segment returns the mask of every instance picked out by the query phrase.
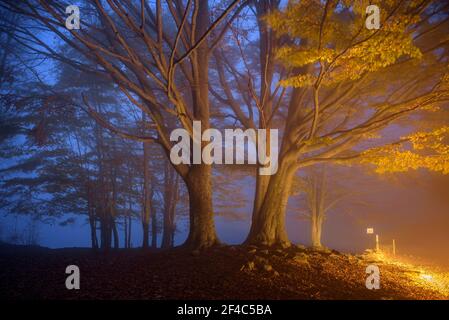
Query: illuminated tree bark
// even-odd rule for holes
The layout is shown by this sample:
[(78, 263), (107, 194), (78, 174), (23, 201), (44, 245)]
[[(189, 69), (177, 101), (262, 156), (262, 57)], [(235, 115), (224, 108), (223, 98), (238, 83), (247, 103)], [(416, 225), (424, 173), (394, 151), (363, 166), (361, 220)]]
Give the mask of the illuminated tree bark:
[[(193, 164), (184, 179), (189, 193), (190, 224), (189, 229), (189, 235), (185, 245), (196, 248), (201, 248), (213, 246), (218, 242), (213, 219), (212, 191), (211, 174), (211, 166), (204, 164)], [(194, 78), (196, 79), (197, 85), (192, 87), (192, 96), (193, 118), (201, 121), (201, 128), (202, 132), (210, 127), (209, 82), (209, 69), (210, 51), (207, 42), (205, 42), (199, 46), (191, 60)], [(209, 5), (207, 1), (198, 1), (198, 7), (197, 26), (195, 31), (197, 40), (207, 31), (209, 23)]]
[(215, 245), (218, 241), (215, 230), (213, 218), (212, 193), (211, 178), (211, 168), (209, 165), (193, 165), (192, 168), (187, 178), (186, 183), (189, 195), (190, 222), (189, 229), (189, 235), (186, 241), (185, 245), (195, 248), (200, 248), (209, 247)]
[(246, 242), (252, 244), (289, 246), (289, 242), (285, 226), (285, 213), (290, 193), (294, 172), (293, 160), (286, 157), (280, 161), (277, 173), (271, 176), (261, 207), (257, 213), (253, 213), (251, 229)]
[(311, 239), (312, 247), (317, 248), (321, 248), (322, 246), (321, 239), (323, 220), (323, 216), (317, 212), (313, 212), (312, 214), (311, 221)]
[[(232, 1), (224, 10), (220, 10), (217, 18), (212, 20), (208, 1), (156, 1), (150, 4), (144, 1), (138, 4), (120, 0), (103, 2), (98, 1), (91, 7), (98, 18), (99, 25), (94, 28), (90, 24), (85, 24), (81, 33), (76, 30), (66, 30), (64, 22), (66, 18), (60, 9), (67, 3), (53, 3), (44, 1), (37, 3), (28, 2), (23, 6), (11, 5), (7, 8), (41, 22), (42, 26), (94, 63), (95, 67), (75, 61), (73, 57), (65, 56), (65, 52), (52, 52), (52, 56), (77, 68), (96, 73), (101, 69), (102, 74), (110, 76), (122, 93), (136, 107), (147, 114), (153, 129), (150, 136), (136, 135), (119, 128), (104, 118), (92, 108), (87, 98), (83, 97), (85, 109), (96, 121), (111, 132), (124, 138), (144, 142), (161, 144), (166, 154), (170, 153), (171, 145), (167, 117), (174, 117), (183, 128), (190, 132), (193, 121), (200, 120), (204, 131), (209, 128), (209, 81), (208, 76), (210, 55), (220, 42), (231, 21), (235, 18), (243, 6), (238, 6), (239, 0)], [(186, 244), (201, 248), (217, 243), (213, 222), (211, 182), (211, 166), (182, 164), (174, 166), (188, 186), (192, 221), (190, 229), (192, 234)], [(143, 221), (144, 237), (143, 246), (147, 246), (147, 226), (148, 209), (146, 208)], [(37, 39), (36, 47), (48, 49), (47, 44)], [(171, 21), (166, 21), (166, 14)]]
[[(418, 71), (432, 65), (437, 69), (446, 67), (435, 60), (435, 48), (444, 46), (444, 41), (432, 46), (425, 29), (421, 31), (422, 24), (409, 23), (414, 20), (423, 21), (433, 14), (428, 3), (416, 2), (410, 8), (398, 0), (382, 7), (389, 19), (375, 32), (363, 28), (364, 8), (353, 6), (354, 2), (349, 2), (343, 11), (360, 10), (358, 14), (352, 17), (341, 15), (336, 3), (331, 1), (316, 2), (314, 10), (310, 10), (311, 3), (299, 1), (279, 11), (275, 10), (269, 11), (258, 23), (260, 31), (267, 22), (271, 28), (270, 32), (276, 32), (279, 39), (276, 58), (280, 63), (279, 86), (288, 88), (285, 100), (278, 89), (277, 100), (271, 114), (265, 114), (263, 97), (252, 96), (252, 103), (258, 107), (258, 117), (271, 119), (277, 115), (283, 120), (284, 136), (280, 151), (280, 160), (284, 154), (292, 154), (292, 160), (281, 159), (278, 173), (269, 178), (257, 177), (252, 226), (247, 242), (270, 244), (282, 243), (287, 240), (284, 223), (287, 202), (293, 175), (298, 169), (319, 163), (328, 162), (340, 163), (361, 160), (370, 148), (362, 143), (392, 123), (413, 113), (449, 100), (445, 71), (422, 74)], [(232, 64), (222, 59), (238, 84), (253, 78), (263, 87), (268, 78), (264, 68), (256, 68), (245, 74), (232, 71)], [(407, 153), (391, 152), (391, 146), (403, 144), (413, 138), (388, 142), (386, 148), (377, 150), (380, 155), (373, 154), (373, 162), (384, 163), (385, 156), (395, 155), (407, 161)], [(363, 26), (340, 35), (329, 37), (329, 31), (359, 24)], [(245, 119), (232, 103), (232, 94), (228, 94), (224, 103), (228, 103), (241, 123), (245, 125)], [(267, 42), (261, 31), (258, 45), (259, 51), (266, 56), (270, 54), (266, 49)], [(385, 88), (375, 81), (380, 77), (391, 80), (391, 92), (387, 93)], [(415, 41), (414, 34), (418, 29), (427, 40)], [(241, 60), (244, 64), (250, 53), (240, 50)], [(419, 81), (428, 85), (418, 85), (412, 71), (422, 75)], [(223, 84), (225, 92), (238, 91), (238, 85), (229, 88)], [(318, 238), (320, 234), (318, 225), (322, 222), (318, 218), (314, 234)], [(442, 59), (448, 52), (442, 50), (437, 59)], [(306, 22), (299, 18), (302, 14), (309, 16)], [(256, 8), (265, 4), (255, 1)], [(243, 48), (242, 42), (242, 36), (237, 44)], [(249, 91), (253, 92), (252, 85), (248, 84)], [(389, 32), (396, 27), (394, 36)], [(265, 60), (261, 56), (260, 65)], [(383, 52), (382, 56), (377, 55), (379, 51)], [(243, 91), (242, 100), (246, 97)]]
[[(277, 40), (274, 33), (269, 28), (267, 24), (261, 21), (265, 15), (272, 11), (277, 10), (280, 4), (280, 0), (275, 0), (273, 1), (256, 1), (255, 4), (258, 22), (259, 41), (260, 45), (259, 55), (261, 80), (262, 78), (259, 99), (259, 128), (266, 129), (270, 129), (272, 126), (272, 122), (270, 116), (273, 110), (273, 101), (274, 99), (272, 90), (275, 67), (275, 63), (274, 54)], [(256, 171), (256, 187), (254, 201), (253, 214), (257, 214), (260, 209), (261, 209), (265, 195), (267, 191), (270, 179), (270, 176), (260, 175), (258, 171)]]

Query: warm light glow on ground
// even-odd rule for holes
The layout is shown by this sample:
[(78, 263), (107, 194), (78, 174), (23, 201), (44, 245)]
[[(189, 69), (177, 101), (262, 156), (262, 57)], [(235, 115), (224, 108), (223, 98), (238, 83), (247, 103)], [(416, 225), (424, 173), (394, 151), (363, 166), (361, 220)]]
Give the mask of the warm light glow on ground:
[(433, 279), (432, 275), (426, 274), (421, 274), (421, 278), (429, 281), (432, 281)]
[[(406, 271), (403, 273), (412, 281), (415, 286), (434, 290), (444, 295), (449, 299), (449, 273), (433, 270), (438, 268), (429, 267), (402, 261), (400, 257), (396, 257), (388, 255), (382, 252), (369, 253), (371, 258), (382, 263), (397, 266)], [(381, 265), (380, 268), (382, 270)]]

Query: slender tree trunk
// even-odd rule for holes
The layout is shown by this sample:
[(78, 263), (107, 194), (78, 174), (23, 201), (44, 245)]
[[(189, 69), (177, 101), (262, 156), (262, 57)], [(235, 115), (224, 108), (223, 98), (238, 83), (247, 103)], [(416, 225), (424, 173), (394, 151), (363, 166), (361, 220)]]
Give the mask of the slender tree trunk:
[(131, 228), (132, 222), (132, 217), (131, 219), (132, 213), (132, 201), (131, 197), (129, 197), (128, 202), (128, 209), (126, 214), (125, 217), (126, 224), (125, 225), (127, 237), (125, 243), (126, 248), (131, 248), (131, 236), (132, 226)]
[(148, 248), (149, 246), (149, 223), (148, 223), (144, 221), (142, 223), (143, 236), (142, 241), (142, 248)]
[(165, 167), (164, 178), (165, 182), (164, 189), (164, 204), (163, 227), (163, 233), (161, 247), (164, 248), (168, 248), (173, 247), (174, 243), (173, 242), (175, 227), (174, 222), (176, 206), (178, 201), (179, 195), (179, 175), (176, 174), (175, 170), (171, 169), (168, 163)]
[(124, 248), (128, 248), (128, 227), (127, 223), (128, 219), (126, 214), (123, 218), (124, 226)]
[(312, 234), (311, 232), (312, 240), (312, 246), (315, 248), (321, 248), (322, 246), (321, 240), (322, 228), (325, 217), (325, 205), (326, 183), (326, 168), (324, 166), (320, 176), (313, 179), (315, 179), (312, 191), (313, 193), (312, 204), (311, 202), (310, 206), (312, 210), (312, 215), (311, 219), (312, 227)]
[(110, 220), (107, 225), (106, 234), (107, 239), (106, 240), (106, 250), (110, 251), (112, 243), (112, 228), (110, 222)]
[(111, 247), (112, 234), (112, 230), (110, 220), (110, 214), (105, 212), (105, 211), (102, 207), (101, 212), (102, 210), (100, 222), (101, 238), (101, 249), (108, 252)]
[(132, 247), (131, 241), (132, 237), (132, 219), (130, 214), (129, 213), (128, 220), (128, 241), (127, 245), (129, 249), (130, 248)]
[(94, 217), (89, 217), (90, 232), (91, 238), (91, 243), (92, 249), (98, 249), (98, 241), (96, 231), (96, 222)]
[[(109, 209), (110, 217), (110, 226), (113, 237), (113, 245), (114, 249), (118, 249), (119, 247), (119, 235), (116, 223), (117, 209), (117, 175), (115, 167), (114, 168), (115, 163), (112, 163), (110, 172), (111, 178), (111, 186), (112, 198), (110, 204), (110, 211)], [(113, 150), (115, 154), (115, 140), (113, 144)]]
[(144, 179), (143, 206), (142, 221), (143, 235), (142, 244), (142, 248), (149, 248), (149, 228), (151, 212), (151, 197), (150, 174), (148, 164), (149, 156), (150, 152), (148, 143), (143, 143), (144, 159), (143, 158)]
[(176, 210), (179, 201), (180, 193), (180, 176), (175, 173), (175, 180), (174, 189), (175, 191), (173, 200), (170, 207), (169, 217), (170, 223), (170, 232), (169, 236), (170, 240), (170, 246), (174, 248), (174, 240), (176, 228), (175, 218)]
[(321, 239), (322, 239), (323, 220), (322, 218), (319, 218), (317, 226), (318, 228), (317, 233), (317, 237), (319, 241), (319, 245), (322, 247)]
[(311, 225), (311, 235), (312, 247), (316, 248), (320, 248), (322, 247), (321, 240), (322, 218), (321, 220), (318, 214), (315, 210), (312, 214)]
[(106, 221), (105, 230), (105, 249), (107, 250), (111, 249), (112, 239), (112, 231), (111, 220), (108, 212), (108, 216), (105, 217), (105, 223)]
[(113, 233), (113, 237), (114, 249), (119, 249), (119, 235), (116, 223), (114, 218), (111, 218), (111, 228)]
[(99, 220), (100, 226), (99, 224), (100, 236), (100, 247), (103, 251), (105, 249), (105, 245), (106, 239), (105, 240), (106, 235), (104, 218), (102, 212), (98, 209), (96, 209), (97, 215), (99, 216)]
[(163, 224), (163, 231), (161, 247), (164, 248), (169, 248), (173, 246), (172, 241), (171, 243), (172, 235), (171, 228), (172, 230), (172, 228), (170, 220), (169, 213), (164, 211)]
[(151, 202), (151, 220), (152, 230), (151, 234), (152, 236), (151, 247), (153, 248), (157, 248), (157, 235), (158, 229), (157, 222), (158, 224), (157, 218), (156, 211), (154, 207), (153, 202)]
[(163, 232), (161, 246), (163, 248), (170, 248), (170, 224), (169, 207), (169, 203), (171, 200), (171, 192), (174, 192), (170, 188), (172, 174), (170, 169), (167, 164), (164, 167), (164, 195), (163, 228)]
[(97, 228), (94, 208), (92, 206), (90, 193), (88, 190), (88, 213), (90, 230), (91, 240), (91, 245), (94, 250), (98, 249), (98, 242), (96, 230)]
[(103, 218), (102, 220), (101, 218), (100, 223), (100, 238), (101, 240), (100, 247), (102, 250), (106, 250), (106, 244), (107, 240), (106, 235), (106, 225)]

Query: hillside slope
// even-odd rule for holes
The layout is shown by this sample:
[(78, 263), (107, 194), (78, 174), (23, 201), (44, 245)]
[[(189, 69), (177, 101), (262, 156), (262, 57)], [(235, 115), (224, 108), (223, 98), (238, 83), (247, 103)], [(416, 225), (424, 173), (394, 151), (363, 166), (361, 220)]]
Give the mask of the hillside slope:
[[(167, 251), (120, 250), (106, 254), (95, 253), (87, 249), (58, 249), (26, 248), (2, 246), (0, 250), (0, 299), (7, 299), (449, 299), (448, 275), (443, 273), (433, 273), (418, 267), (397, 262), (383, 256), (374, 254), (359, 256), (348, 255), (329, 250), (318, 252), (297, 245), (286, 249), (261, 248), (242, 246), (228, 246), (213, 248), (199, 253), (180, 248)], [(65, 286), (65, 267), (72, 264), (78, 265), (81, 275), (81, 290), (67, 290)], [(364, 284), (368, 275), (364, 272), (369, 264), (376, 264), (380, 269), (380, 290), (368, 290)]]

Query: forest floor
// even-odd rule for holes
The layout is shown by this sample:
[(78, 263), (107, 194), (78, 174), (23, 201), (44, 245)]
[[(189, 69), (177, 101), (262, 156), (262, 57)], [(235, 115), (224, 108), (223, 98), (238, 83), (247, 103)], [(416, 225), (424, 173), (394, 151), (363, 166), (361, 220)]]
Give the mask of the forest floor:
[[(105, 254), (92, 252), (88, 249), (58, 249), (34, 248), (8, 245), (0, 245), (0, 299), (193, 299), (449, 299), (449, 274), (397, 261), (380, 254), (351, 255), (329, 250), (317, 251), (298, 246), (282, 249), (265, 248), (248, 246), (226, 246), (213, 248), (199, 252), (180, 248), (163, 251), (121, 250)], [(80, 268), (81, 290), (67, 290), (65, 286), (65, 267), (75, 264)], [(365, 285), (366, 277), (366, 266), (374, 264), (380, 268), (380, 290), (368, 290)]]

